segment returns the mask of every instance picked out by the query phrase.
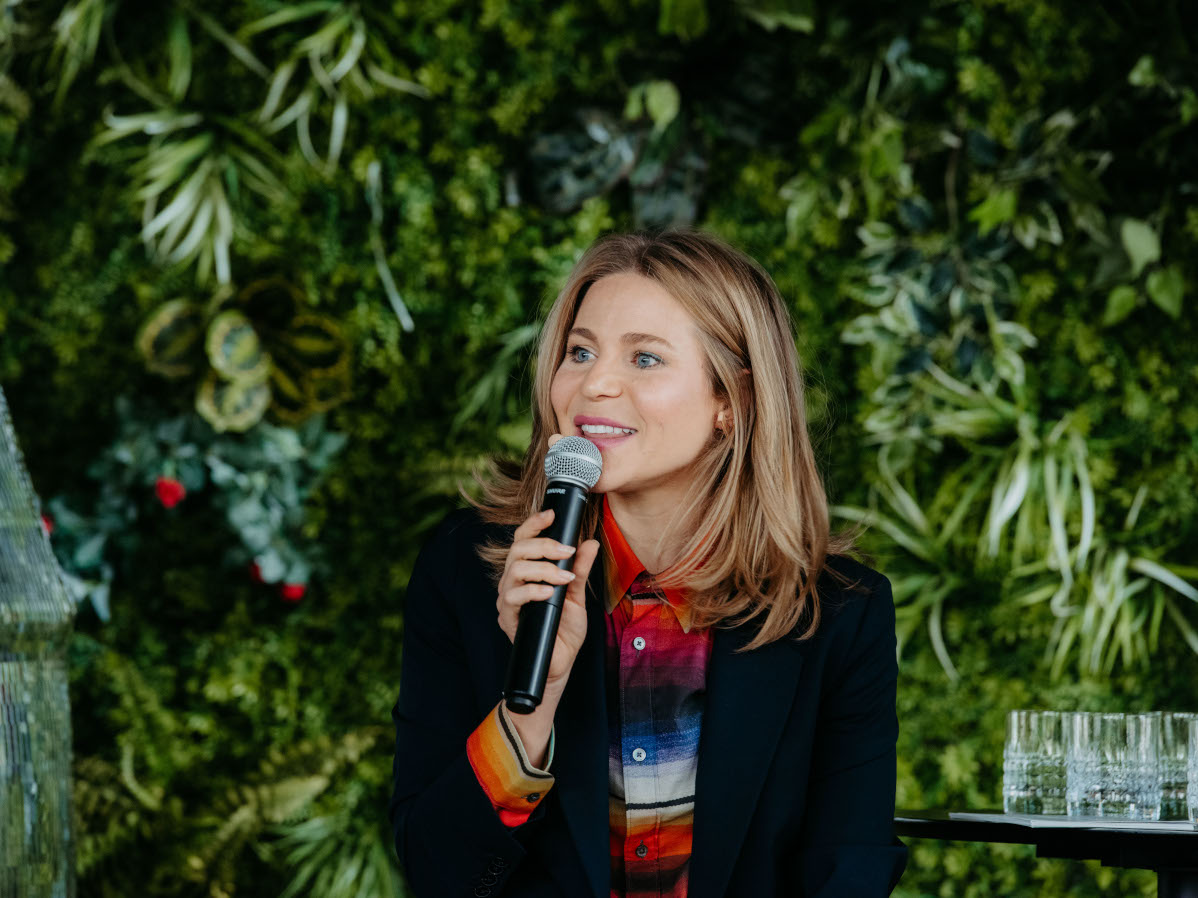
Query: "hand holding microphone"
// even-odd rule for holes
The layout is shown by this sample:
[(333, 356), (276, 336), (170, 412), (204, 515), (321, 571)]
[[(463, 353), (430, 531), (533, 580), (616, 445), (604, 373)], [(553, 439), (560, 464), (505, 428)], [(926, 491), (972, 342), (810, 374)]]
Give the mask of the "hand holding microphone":
[(542, 511), (529, 517), (516, 531), (500, 583), (497, 604), (500, 626), (514, 642), (505, 691), (508, 710), (527, 715), (536, 709), (548, 689), (559, 695), (587, 632), (585, 585), (600, 544), (595, 540), (587, 540), (575, 552), (587, 491), (598, 481), (602, 460), (597, 447), (580, 437), (561, 438), (552, 436), (546, 462), (548, 483)]

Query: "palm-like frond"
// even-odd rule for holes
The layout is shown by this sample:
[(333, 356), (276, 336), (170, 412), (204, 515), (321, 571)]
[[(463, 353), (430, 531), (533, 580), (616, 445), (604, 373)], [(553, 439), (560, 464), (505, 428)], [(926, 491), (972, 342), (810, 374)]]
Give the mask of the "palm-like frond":
[(279, 898), (292, 898), (303, 895), (319, 895), (325, 898), (373, 898), (380, 895), (397, 896), (403, 893), (397, 865), (384, 822), (368, 803), (361, 802), (356, 806), (343, 807), (336, 813), (318, 816), (300, 822), (278, 827), (274, 831), (281, 836), (271, 847), (272, 854), (283, 853), (286, 867), (293, 871), (293, 878)]
[(55, 96), (55, 105), (60, 104), (81, 71), (92, 63), (95, 58), (104, 25), (116, 5), (108, 0), (77, 0), (64, 6), (53, 26), (54, 38), (54, 48), (51, 59), (52, 66), (57, 69), (58, 81)]
[(234, 894), (237, 858), (245, 848), (256, 843), (269, 828), (286, 823), (301, 815), (329, 786), (334, 776), (348, 765), (357, 763), (383, 734), (382, 728), (368, 727), (346, 733), (335, 741), (323, 736), (300, 743), (285, 754), (277, 751), (264, 761), (259, 772), (244, 783), (232, 788), (212, 805), (192, 815), (198, 826), (209, 833), (201, 848), (190, 857), (188, 875), (193, 881), (205, 883), (213, 893)]
[(215, 270), (216, 281), (225, 285), (231, 281), (230, 249), (234, 234), (232, 198), (241, 183), (267, 197), (278, 198), (284, 190), (259, 154), (270, 148), (232, 121), (209, 121), (198, 113), (163, 109), (134, 115), (116, 115), (108, 111), (104, 118), (106, 128), (92, 143), (97, 147), (141, 134), (150, 136), (145, 155), (134, 166), (136, 183), (135, 196), (142, 204), (141, 238), (156, 258), (169, 265), (197, 261), (199, 280), (206, 281)]
[[(900, 478), (892, 460), (904, 434), (896, 416), (875, 419), (875, 431), (891, 438), (878, 450), (876, 491), (890, 512), (836, 505), (834, 515), (874, 525), (933, 574), (914, 591), (903, 594), (906, 604), (899, 603), (900, 637), (910, 632), (909, 621), (926, 615), (935, 653), (950, 676), (956, 675), (939, 630), (943, 606), (951, 591), (961, 554), (951, 550), (973, 543), (976, 558), (985, 564), (1000, 563), (1009, 568), (1004, 592), (1021, 607), (1047, 602), (1056, 619), (1046, 655), (1056, 676), (1075, 652), (1084, 671), (1109, 674), (1118, 662), (1130, 666), (1146, 661), (1162, 616), (1167, 613), (1196, 651), (1198, 640), (1173, 601), (1177, 595), (1198, 602), (1198, 590), (1183, 578), (1195, 574), (1132, 555), (1116, 539), (1098, 531), (1097, 501), (1089, 471), (1087, 442), (1069, 414), (1045, 429), (992, 397), (953, 385), (945, 372), (938, 372), (927, 395), (935, 402), (952, 403), (959, 412), (1000, 413), (1014, 440), (1005, 448), (975, 454), (944, 480), (932, 503), (939, 507), (947, 494), (957, 498), (938, 534), (929, 523), (932, 518)], [(1141, 487), (1123, 530), (1130, 531), (1147, 490)], [(979, 440), (993, 435), (988, 426), (967, 436)], [(978, 521), (973, 530), (962, 525)]]
[[(420, 85), (387, 72), (391, 59), (382, 41), (372, 41), (364, 12), (356, 5), (321, 0), (288, 6), (245, 25), (237, 33), (242, 40), (300, 22), (318, 21), (316, 30), (292, 44), (286, 59), (269, 75), (269, 86), (257, 119), (265, 133), (276, 133), (294, 124), (300, 151), (311, 164), (323, 167), (328, 174), (335, 170), (345, 144), (351, 98), (371, 99), (379, 87), (427, 98), (429, 92)], [(323, 157), (317, 150), (312, 137), (313, 117), (329, 103), (328, 144)], [(288, 97), (297, 71), (304, 64), (310, 78)]]

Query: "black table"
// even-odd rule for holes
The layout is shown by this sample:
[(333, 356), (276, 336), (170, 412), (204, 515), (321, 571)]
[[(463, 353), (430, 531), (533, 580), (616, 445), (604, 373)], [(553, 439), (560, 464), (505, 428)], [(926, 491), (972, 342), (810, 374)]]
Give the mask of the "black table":
[[(1198, 898), (1198, 829), (1180, 831), (1167, 825), (1135, 824), (1136, 828), (1080, 828), (1071, 824), (1070, 818), (1059, 818), (1061, 825), (1055, 825), (1051, 818), (1037, 818), (1035, 827), (1018, 816), (998, 821), (953, 818), (947, 811), (923, 810), (898, 810), (895, 815), (895, 833), (900, 836), (951, 840), (1025, 844), (1035, 845), (1037, 858), (1098, 859), (1105, 866), (1150, 869), (1158, 873), (1158, 898)], [(1000, 811), (978, 812), (995, 815)]]

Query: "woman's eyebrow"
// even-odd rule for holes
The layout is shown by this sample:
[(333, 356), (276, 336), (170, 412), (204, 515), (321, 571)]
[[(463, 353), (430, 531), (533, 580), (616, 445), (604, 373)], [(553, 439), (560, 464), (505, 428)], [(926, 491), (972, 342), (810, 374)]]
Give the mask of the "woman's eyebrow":
[[(660, 343), (672, 350), (673, 346), (668, 340), (651, 334), (639, 332), (629, 332), (622, 335), (621, 342), (627, 345), (632, 344), (651, 342)], [(570, 330), (569, 335), (576, 335), (593, 342), (599, 342), (595, 334), (588, 329), (576, 327)]]

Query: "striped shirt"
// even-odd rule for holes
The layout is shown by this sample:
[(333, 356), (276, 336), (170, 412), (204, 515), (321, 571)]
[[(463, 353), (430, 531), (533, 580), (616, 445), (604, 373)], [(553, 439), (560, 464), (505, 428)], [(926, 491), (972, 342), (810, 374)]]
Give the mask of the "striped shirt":
[[(692, 839), (695, 777), (711, 642), (711, 630), (692, 631), (684, 593), (656, 588), (621, 533), (605, 500), (603, 512), (604, 543), (614, 562), (615, 581), (609, 593), (606, 621), (606, 685), (609, 732), (609, 820), (612, 898), (686, 898)], [(468, 756), (483, 789), (506, 826), (522, 825), (552, 786), (552, 735), (545, 769), (532, 767), (501, 701), (467, 740)]]

